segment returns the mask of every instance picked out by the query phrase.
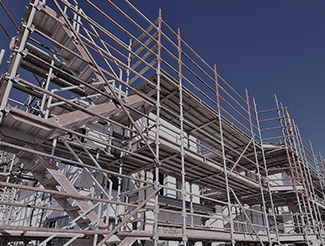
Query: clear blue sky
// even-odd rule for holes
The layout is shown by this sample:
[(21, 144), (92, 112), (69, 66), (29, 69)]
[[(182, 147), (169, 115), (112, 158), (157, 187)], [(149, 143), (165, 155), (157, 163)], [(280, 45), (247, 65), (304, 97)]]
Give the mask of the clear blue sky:
[[(158, 9), (162, 8), (163, 17), (166, 22), (175, 29), (180, 27), (183, 38), (205, 59), (211, 64), (217, 63), (219, 73), (237, 90), (243, 94), (246, 87), (249, 91), (250, 95), (256, 98), (259, 109), (275, 108), (273, 94), (276, 93), (281, 101), (288, 107), (291, 115), (296, 121), (305, 140), (311, 139), (316, 150), (325, 153), (325, 134), (324, 130), (325, 112), (325, 1), (317, 0), (310, 1), (304, 0), (195, 0), (133, 0), (132, 2), (147, 16), (154, 21), (158, 15)], [(3, 2), (12, 13), (17, 21), (22, 17), (27, 0), (3, 0)], [(1, 29), (0, 32), (0, 47), (7, 47), (8, 43)], [(7, 20), (1, 10), (0, 17), (1, 21), (7, 24)], [(3, 72), (3, 65), (0, 71)]]

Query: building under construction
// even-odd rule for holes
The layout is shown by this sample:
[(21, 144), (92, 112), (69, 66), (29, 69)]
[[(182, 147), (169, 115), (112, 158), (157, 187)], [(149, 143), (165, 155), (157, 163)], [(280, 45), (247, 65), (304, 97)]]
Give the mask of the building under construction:
[[(174, 30), (162, 19), (161, 10), (156, 21), (150, 20), (128, 1), (99, 0), (31, 0), (14, 38), (3, 28), (11, 40), (6, 50), (10, 55), (7, 68), (0, 80), (0, 245), (118, 245), (169, 246), (186, 245), (325, 245), (324, 224), (325, 208), (323, 156), (315, 153), (311, 144), (302, 139), (298, 128), (285, 107), (275, 97), (275, 106), (268, 110), (261, 110), (247, 93), (239, 93), (218, 74), (216, 67), (210, 65), (183, 40), (179, 30)], [(4, 14), (0, 18), (12, 18), (0, 1)]]

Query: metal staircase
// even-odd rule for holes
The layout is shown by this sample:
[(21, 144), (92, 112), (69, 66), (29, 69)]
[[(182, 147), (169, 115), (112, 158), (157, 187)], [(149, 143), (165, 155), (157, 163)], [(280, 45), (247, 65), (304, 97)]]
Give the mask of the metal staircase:
[[(37, 155), (24, 153), (20, 156), (20, 160), (24, 162), (33, 175), (39, 182), (43, 187), (47, 189), (54, 190), (63, 191), (72, 195), (79, 195), (79, 192), (77, 190), (66, 177), (50, 159), (48, 158)], [(72, 201), (66, 197), (54, 196), (55, 200), (59, 203), (66, 213), (73, 219), (74, 219), (82, 214), (85, 215), (79, 219), (76, 223), (80, 228), (84, 228), (88, 226), (90, 221), (90, 225), (94, 225), (98, 223), (100, 229), (104, 229), (107, 227), (102, 220), (98, 221), (98, 216), (94, 210), (95, 204), (91, 204), (86, 202), (75, 199)], [(39, 145), (29, 145), (29, 148), (41, 152), (45, 153)]]

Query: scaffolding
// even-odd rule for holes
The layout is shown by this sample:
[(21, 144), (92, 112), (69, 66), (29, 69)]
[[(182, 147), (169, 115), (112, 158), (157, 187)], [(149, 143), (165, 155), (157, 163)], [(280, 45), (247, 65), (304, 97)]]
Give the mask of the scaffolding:
[[(157, 20), (151, 21), (127, 0), (122, 1), (102, 0), (30, 0), (15, 38), (11, 37), (5, 26), (1, 26), (10, 40), (10, 58), (7, 70), (0, 78), (0, 221), (0, 245), (185, 245), (324, 245), (325, 236), (323, 221), (325, 215), (324, 172), (325, 157), (315, 152), (311, 143), (303, 140), (297, 126), (286, 108), (275, 96), (275, 109), (258, 110), (255, 99), (250, 98), (248, 91), (241, 95), (218, 73), (215, 65), (211, 66), (182, 39), (180, 29), (176, 31), (163, 20), (161, 9)], [(5, 13), (14, 22), (4, 5), (0, 2)], [(1, 51), (0, 62), (5, 54)]]

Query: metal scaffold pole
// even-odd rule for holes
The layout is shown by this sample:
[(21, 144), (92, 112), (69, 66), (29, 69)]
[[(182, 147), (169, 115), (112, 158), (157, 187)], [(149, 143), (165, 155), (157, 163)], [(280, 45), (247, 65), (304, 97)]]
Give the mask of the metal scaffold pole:
[(287, 119), (288, 125), (290, 136), (291, 134), (292, 140), (293, 148), (297, 156), (296, 159), (293, 154), (294, 165), (297, 166), (297, 170), (298, 176), (300, 173), (300, 179), (302, 183), (304, 188), (304, 192), (302, 192), (302, 200), (305, 207), (308, 206), (308, 210), (309, 212), (306, 216), (310, 216), (312, 224), (314, 230), (317, 230), (320, 236), (319, 223), (317, 216), (317, 210), (313, 201), (312, 202), (313, 196), (313, 192), (311, 189), (311, 184), (309, 181), (308, 173), (309, 167), (307, 171), (306, 170), (308, 163), (305, 157), (305, 153), (303, 148), (300, 144), (294, 123), (291, 118), (286, 108), (285, 113)]
[(186, 184), (185, 177), (186, 173), (185, 168), (185, 163), (184, 138), (183, 107), (183, 95), (182, 74), (182, 57), (181, 42), (180, 29), (178, 29), (178, 33), (177, 37), (178, 41), (178, 66), (179, 88), (179, 97), (180, 97), (179, 101), (180, 113), (179, 117), (180, 123), (180, 153), (181, 157), (182, 173), (181, 171), (182, 179), (182, 209), (183, 229), (183, 245), (186, 246), (187, 244), (186, 222), (187, 221), (186, 204)]
[[(270, 244), (271, 242), (271, 240), (269, 226), (268, 217), (266, 209), (266, 205), (265, 200), (264, 193), (260, 168), (259, 160), (257, 152), (257, 145), (254, 138), (255, 138), (254, 130), (252, 121), (251, 108), (249, 100), (248, 90), (246, 89), (245, 91), (246, 95), (247, 105), (247, 109), (249, 118), (249, 122), (250, 126), (251, 136), (253, 140), (252, 142), (254, 151), (254, 155), (255, 159), (257, 173), (260, 190), (261, 194), (262, 202), (262, 207), (265, 220), (265, 224), (267, 232), (268, 240)], [(263, 147), (261, 146), (260, 146), (261, 148)]]
[(11, 61), (10, 68), (10, 73), (6, 79), (7, 79), (7, 84), (2, 95), (0, 97), (1, 102), (0, 103), (0, 124), (4, 115), (4, 110), (8, 102), (9, 96), (11, 92), (13, 86), (13, 82), (22, 59), (24, 50), (26, 45), (26, 43), (31, 32), (31, 28), (35, 14), (36, 13), (39, 0), (35, 0), (35, 2), (30, 4), (32, 7), (31, 12), (28, 19), (26, 24), (24, 26), (24, 30), (22, 36), (20, 41), (19, 39), (19, 47), (16, 51), (14, 58), (13, 56), (13, 61)]
[(263, 139), (261, 130), (260, 125), (259, 117), (256, 103), (255, 98), (253, 98), (253, 102), (254, 106), (255, 114), (257, 125), (258, 133), (260, 141), (260, 146), (262, 154), (262, 158), (264, 166), (265, 172), (265, 176), (270, 202), (271, 207), (272, 215), (273, 220), (275, 229), (275, 240), (279, 246), (281, 244), (279, 240), (279, 234), (277, 222), (276, 220), (275, 209), (272, 193), (270, 183), (270, 178), (268, 173), (268, 169), (266, 160), (265, 153), (263, 145)]
[[(155, 189), (157, 189), (159, 185), (159, 170), (160, 162), (159, 158), (160, 150), (160, 129), (161, 125), (160, 118), (160, 109), (161, 111), (160, 97), (161, 87), (160, 89), (161, 77), (161, 44), (162, 22), (162, 12), (160, 8), (159, 10), (158, 25), (158, 35), (157, 66), (156, 73), (157, 77), (156, 92), (157, 93), (156, 98), (156, 129), (155, 138), (156, 154), (155, 173)], [(158, 198), (159, 200), (159, 193), (157, 193), (155, 197), (154, 223), (154, 246), (157, 246), (159, 238), (158, 229), (159, 203)]]
[(284, 108), (281, 103), (281, 108), (283, 109), (283, 113), (285, 121), (287, 131), (288, 131), (289, 140), (288, 142), (291, 150), (295, 151), (291, 153), (292, 159), (292, 164), (294, 168), (294, 171), (296, 175), (296, 180), (298, 184), (302, 184), (303, 188), (304, 187), (303, 191), (298, 191), (299, 194), (301, 194), (301, 201), (302, 201), (307, 220), (307, 223), (308, 227), (312, 228), (316, 228), (317, 225), (316, 225), (313, 212), (315, 212), (314, 211), (311, 206), (309, 197), (310, 199), (309, 184), (307, 187), (306, 182), (306, 180), (304, 175), (302, 172), (302, 168), (301, 161), (297, 147), (295, 139), (295, 135), (292, 128), (291, 124), (291, 120), (289, 115), (284, 113)]
[[(285, 116), (286, 114), (288, 124), (289, 132), (292, 138), (293, 149), (297, 155), (297, 159), (293, 157), (294, 161), (294, 163), (297, 167), (298, 171), (297, 169), (298, 174), (300, 174), (300, 178), (304, 188), (304, 192), (303, 194), (305, 198), (303, 201), (305, 203), (307, 202), (309, 213), (311, 217), (312, 223), (314, 229), (319, 228), (319, 222), (317, 218), (315, 204), (311, 201), (310, 197), (313, 197), (313, 192), (311, 189), (311, 185), (308, 179), (308, 170), (307, 173), (305, 168), (308, 162), (307, 161), (304, 157), (304, 153), (303, 148), (300, 144), (298, 137), (293, 120), (291, 118), (287, 109), (285, 111)], [(320, 232), (319, 229), (318, 232)]]
[(1, 49), (0, 54), (0, 69), (2, 64), (2, 63), (5, 53), (5, 49)]
[[(282, 104), (281, 107), (276, 95), (275, 96), (275, 101), (279, 118), (282, 133), (284, 141), (284, 146), (286, 151), (288, 163), (289, 163), (290, 174), (292, 178), (292, 182), (296, 196), (299, 211), (302, 225), (302, 229), (304, 233), (305, 240), (307, 241), (308, 245), (312, 245), (309, 239), (308, 230), (306, 226), (305, 215), (306, 211), (306, 207), (304, 201), (304, 199), (299, 197), (300, 196), (300, 192), (298, 190), (296, 181), (297, 182), (298, 181), (296, 175), (294, 173), (294, 168), (289, 151), (289, 144), (290, 138), (289, 134), (291, 133), (286, 133), (287, 130), (288, 132), (287, 125), (284, 121), (286, 118), (283, 112), (283, 108)], [(302, 200), (304, 208), (305, 208), (305, 213), (303, 212), (301, 204), (301, 200)], [(309, 221), (307, 218), (307, 223), (309, 227)]]
[[(308, 201), (311, 204), (312, 208), (311, 207), (313, 219), (316, 222), (314, 228), (317, 228), (318, 233), (320, 241), (324, 244), (323, 235), (324, 229), (319, 209), (317, 202), (316, 194), (311, 173), (311, 167), (310, 167), (306, 153), (306, 151), (308, 151), (304, 146), (303, 141), (301, 138), (300, 133), (298, 128), (293, 121), (292, 123), (297, 143), (297, 149), (301, 158), (301, 164), (304, 176), (306, 177), (307, 188), (306, 191), (309, 192)], [(316, 162), (312, 145), (310, 140), (310, 147), (312, 161)], [(312, 163), (315, 165), (316, 167), (316, 163)]]
[(231, 190), (229, 184), (228, 177), (227, 162), (223, 136), (223, 128), (222, 123), (221, 108), (220, 101), (219, 88), (218, 77), (217, 68), (215, 64), (214, 66), (215, 84), (216, 88), (217, 106), (218, 117), (220, 134), (220, 139), (222, 152), (223, 168), (225, 177), (226, 185), (227, 202), (228, 206), (228, 212), (230, 227), (230, 232), (231, 242), (232, 246), (235, 246), (236, 242), (235, 243), (234, 232), (234, 227), (232, 213), (232, 207), (230, 194)]
[[(312, 195), (312, 199), (314, 199), (311, 201), (313, 205), (315, 210), (315, 214), (317, 223), (319, 238), (323, 245), (324, 243), (324, 227), (322, 221), (320, 210), (318, 203), (318, 196), (316, 195), (316, 191), (314, 185), (313, 180), (310, 169), (306, 162), (305, 168), (308, 175), (309, 176), (306, 177), (310, 179), (310, 183)], [(310, 148), (312, 157), (312, 159), (313, 157), (315, 168), (317, 164), (317, 160), (315, 156), (315, 155), (311, 141), (310, 142)], [(301, 144), (302, 144), (302, 140), (298, 129), (295, 125), (296, 134), (297, 132), (297, 137), (300, 143)], [(317, 176), (315, 177), (319, 179), (319, 177)], [(306, 156), (306, 154), (303, 155)], [(307, 160), (307, 158), (304, 159)], [(319, 173), (314, 173), (317, 174)]]
[[(314, 162), (317, 173), (317, 176), (320, 187), (321, 195), (324, 196), (324, 188), (322, 182), (322, 177), (319, 168), (319, 161), (316, 155), (311, 141), (309, 141), (310, 148)], [(321, 232), (325, 232), (324, 227), (321, 216), (319, 205), (317, 203), (316, 207), (317, 205), (318, 214), (321, 228)], [(298, 134), (297, 134), (300, 141), (301, 142), (302, 142), (302, 138), (301, 137), (297, 126), (295, 124), (295, 128)], [(314, 190), (315, 202), (316, 203), (319, 199), (320, 197), (317, 196), (315, 191)], [(321, 235), (321, 237), (324, 244), (324, 235)]]

